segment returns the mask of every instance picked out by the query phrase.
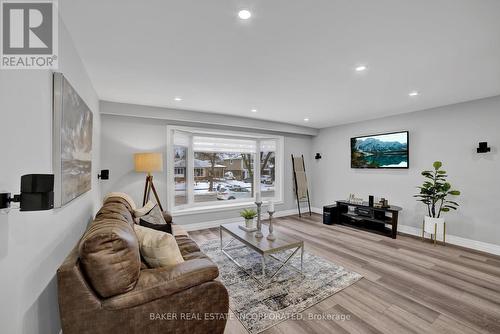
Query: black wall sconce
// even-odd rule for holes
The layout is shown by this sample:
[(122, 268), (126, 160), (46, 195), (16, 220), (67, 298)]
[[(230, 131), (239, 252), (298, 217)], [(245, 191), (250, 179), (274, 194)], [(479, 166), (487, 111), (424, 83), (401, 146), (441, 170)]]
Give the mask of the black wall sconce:
[(20, 202), (20, 211), (36, 211), (53, 209), (54, 205), (54, 194), (53, 190), (54, 186), (54, 174), (29, 174), (21, 176), (21, 192), (19, 195), (15, 195), (11, 197), (11, 193), (0, 193), (0, 209), (9, 209), (12, 202)]
[(104, 180), (108, 180), (109, 178), (109, 170), (107, 169), (105, 170), (101, 170), (100, 174), (98, 174), (98, 179)]
[(486, 153), (491, 151), (491, 150), (490, 146), (489, 148), (487, 142), (481, 142), (480, 141), (479, 146), (477, 149), (477, 153)]
[(315, 158), (317, 160), (321, 159), (322, 157), (320, 153), (316, 153)]

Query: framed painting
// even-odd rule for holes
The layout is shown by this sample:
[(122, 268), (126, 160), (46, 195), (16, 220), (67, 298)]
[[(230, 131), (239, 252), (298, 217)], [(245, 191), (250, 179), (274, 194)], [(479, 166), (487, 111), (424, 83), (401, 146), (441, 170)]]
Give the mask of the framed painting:
[(93, 113), (62, 73), (53, 73), (53, 159), (54, 181), (54, 208), (63, 206), (91, 189), (91, 180), (92, 162), (91, 158), (92, 148), (93, 120)]

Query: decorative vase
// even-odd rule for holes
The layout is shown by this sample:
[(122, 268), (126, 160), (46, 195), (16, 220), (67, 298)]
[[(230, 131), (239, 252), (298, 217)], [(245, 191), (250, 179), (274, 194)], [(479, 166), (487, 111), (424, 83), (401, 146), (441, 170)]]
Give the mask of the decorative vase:
[(262, 202), (260, 198), (260, 193), (257, 194), (257, 199), (255, 203), (257, 207), (257, 227), (256, 225), (257, 230), (255, 234), (255, 238), (259, 239), (263, 237), (263, 234), (261, 230), (261, 210)]
[(424, 219), (422, 231), (422, 238), (424, 238), (425, 233), (431, 234), (434, 238), (434, 242), (435, 244), (438, 239), (443, 241), (443, 243), (445, 242), (446, 226), (445, 219), (443, 218), (437, 218), (426, 216), (425, 215)]
[(273, 226), (272, 217), (274, 213), (274, 205), (272, 208), (273, 211), (268, 211), (269, 217), (269, 226), (268, 228), (269, 232), (267, 238), (268, 240), (272, 241), (276, 240), (276, 238), (273, 232)]
[(254, 227), (254, 222), (253, 218), (249, 218), (251, 219), (245, 219), (245, 224), (246, 228), (250, 228), (249, 229)]

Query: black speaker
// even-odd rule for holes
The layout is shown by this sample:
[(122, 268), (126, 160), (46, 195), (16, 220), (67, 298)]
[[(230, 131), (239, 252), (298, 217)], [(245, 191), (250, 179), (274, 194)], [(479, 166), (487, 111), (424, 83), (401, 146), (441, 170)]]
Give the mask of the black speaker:
[(53, 191), (54, 187), (54, 175), (50, 174), (28, 174), (21, 177), (20, 211), (30, 211), (49, 210), (54, 208), (54, 195)]
[(0, 193), (0, 209), (10, 208), (11, 197), (11, 193)]
[(332, 205), (328, 205), (323, 207), (323, 223), (327, 225), (332, 225), (336, 223), (337, 223), (338, 208), (335, 203)]
[(491, 151), (491, 150), (490, 146), (489, 148), (487, 142), (481, 142), (480, 141), (479, 146), (477, 149), (477, 153), (486, 153)]
[(370, 195), (369, 198), (369, 206), (372, 207), (373, 207), (374, 203), (374, 196)]
[(98, 174), (98, 179), (104, 180), (108, 180), (109, 178), (109, 170), (105, 169), (107, 170), (101, 170), (100, 174)]
[(54, 187), (54, 175), (50, 174), (30, 174), (21, 176), (21, 192), (34, 193), (41, 193), (52, 192)]
[(21, 193), (20, 206), (20, 211), (35, 211), (48, 210), (53, 209), (54, 205), (54, 195), (53, 190), (52, 192), (38, 193)]

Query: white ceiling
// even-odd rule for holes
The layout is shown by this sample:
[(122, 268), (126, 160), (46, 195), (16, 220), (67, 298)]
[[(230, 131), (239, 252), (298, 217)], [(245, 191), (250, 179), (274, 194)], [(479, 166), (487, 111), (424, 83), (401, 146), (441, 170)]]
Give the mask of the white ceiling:
[[(182, 0), (176, 1), (154, 0), (71, 0), (60, 2), (63, 19), (71, 34), (99, 96), (103, 100), (252, 117), (320, 128), (328, 126), (418, 110), (500, 94), (500, 0), (338, 0)], [(248, 21), (238, 20), (237, 11), (248, 8), (254, 16)], [(362, 73), (355, 72), (354, 67), (365, 63), (369, 69)], [(417, 90), (422, 94), (415, 98), (408, 97), (410, 90)], [(176, 96), (182, 97), (184, 101), (173, 101)], [(250, 113), (252, 108), (258, 109), (258, 113)]]

